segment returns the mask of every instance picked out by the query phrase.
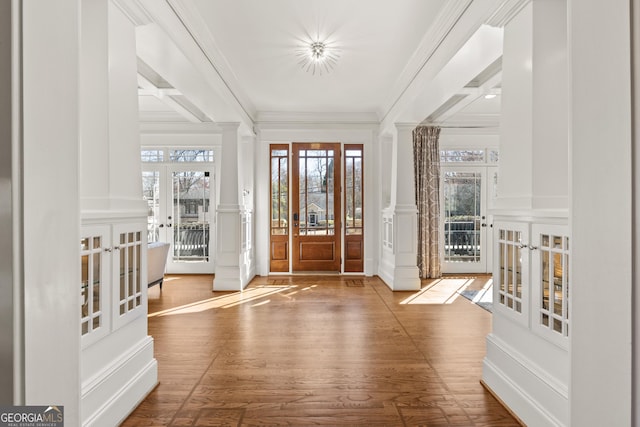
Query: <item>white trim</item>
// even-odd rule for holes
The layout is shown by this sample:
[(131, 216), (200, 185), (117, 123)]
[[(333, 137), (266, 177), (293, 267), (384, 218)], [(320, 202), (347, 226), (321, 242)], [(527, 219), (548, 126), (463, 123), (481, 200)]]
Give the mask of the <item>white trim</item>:
[(434, 20), (434, 24), (430, 27), (397, 79), (388, 97), (384, 100), (379, 114), (382, 120), (392, 111), (394, 107), (403, 97), (409, 88), (427, 65), (434, 53), (440, 46), (472, 2), (471, 0), (446, 2)]
[(486, 20), (486, 24), (496, 27), (504, 27), (532, 0), (505, 0), (499, 8), (495, 12), (491, 17)]
[(337, 124), (357, 124), (374, 125), (379, 126), (380, 121), (378, 115), (374, 112), (339, 113), (329, 112), (279, 112), (266, 111), (257, 113), (256, 125), (275, 124), (311, 124), (315, 125), (328, 123)]
[[(549, 375), (542, 369), (530, 360), (493, 334), (489, 334), (486, 339), (487, 349), (487, 355), (483, 361), (483, 381), (495, 394), (499, 396), (509, 409), (516, 413), (520, 419), (528, 425), (537, 426), (569, 426), (568, 400), (568, 387)], [(529, 385), (527, 391), (520, 387), (517, 383)], [(550, 412), (555, 409), (555, 413)]]
[(123, 14), (136, 26), (146, 25), (152, 23), (152, 20), (148, 13), (144, 9), (144, 7), (140, 4), (139, 0), (111, 0), (114, 5), (118, 7)]
[(196, 123), (186, 122), (162, 123), (140, 122), (140, 133), (144, 135), (147, 134), (216, 134), (214, 135), (222, 134), (222, 129), (215, 123)]
[[(148, 336), (141, 340), (127, 353), (107, 366), (96, 375), (83, 383), (81, 393), (82, 407), (83, 411), (92, 411), (87, 417), (83, 414), (83, 426), (95, 426), (118, 425), (127, 417), (158, 383), (157, 372), (157, 362), (153, 357), (153, 339)], [(93, 402), (93, 407), (88, 405)], [(102, 406), (97, 406), (102, 402)]]

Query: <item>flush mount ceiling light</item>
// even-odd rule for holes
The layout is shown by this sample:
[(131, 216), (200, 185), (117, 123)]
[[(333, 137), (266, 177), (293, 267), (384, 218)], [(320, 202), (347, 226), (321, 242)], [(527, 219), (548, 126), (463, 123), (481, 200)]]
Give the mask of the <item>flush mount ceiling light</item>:
[(339, 57), (337, 49), (329, 43), (325, 41), (311, 41), (302, 46), (297, 49), (297, 56), (300, 58), (299, 63), (305, 71), (310, 72), (314, 75), (317, 74), (328, 73), (335, 65)]

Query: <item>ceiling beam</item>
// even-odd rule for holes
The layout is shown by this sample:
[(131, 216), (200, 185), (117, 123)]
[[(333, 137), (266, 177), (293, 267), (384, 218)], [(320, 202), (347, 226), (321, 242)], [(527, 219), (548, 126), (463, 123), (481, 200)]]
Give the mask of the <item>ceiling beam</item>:
[(150, 95), (154, 96), (165, 104), (165, 105), (173, 110), (192, 123), (202, 123), (202, 120), (195, 114), (172, 98), (172, 95), (181, 95), (180, 91), (174, 88), (158, 88), (148, 79), (144, 76), (138, 73), (138, 84), (140, 88), (138, 91), (138, 95)]

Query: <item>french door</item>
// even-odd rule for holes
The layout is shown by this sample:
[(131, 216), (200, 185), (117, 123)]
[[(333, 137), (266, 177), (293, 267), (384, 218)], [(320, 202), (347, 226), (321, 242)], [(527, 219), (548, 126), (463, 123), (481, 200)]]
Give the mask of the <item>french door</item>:
[(149, 207), (148, 220), (148, 242), (163, 241), (171, 244), (166, 269), (167, 273), (213, 273), (214, 269), (211, 251), (214, 228), (212, 224), (214, 213), (210, 206), (214, 200), (214, 175), (211, 165), (199, 164), (143, 164), (143, 191)]
[(491, 232), (492, 220), (487, 214), (487, 202), (489, 191), (489, 186), (487, 180), (487, 167), (451, 166), (442, 166), (441, 192), (441, 220), (443, 224), (443, 230), (441, 242), (444, 250), (442, 267), (442, 271), (446, 273), (485, 273), (491, 271), (491, 264), (492, 246), (489, 240), (493, 237)]

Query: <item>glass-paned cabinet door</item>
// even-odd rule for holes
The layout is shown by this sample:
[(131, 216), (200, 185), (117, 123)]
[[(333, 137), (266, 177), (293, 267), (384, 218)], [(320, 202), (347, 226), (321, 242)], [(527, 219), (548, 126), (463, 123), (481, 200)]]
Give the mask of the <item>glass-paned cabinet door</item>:
[(494, 309), (524, 324), (528, 324), (528, 300), (529, 256), (529, 225), (525, 223), (494, 221), (495, 240), (494, 275)]
[(80, 295), (81, 339), (83, 347), (92, 343), (106, 335), (109, 331), (109, 314), (108, 305), (110, 252), (110, 235), (108, 226), (83, 227), (81, 232), (80, 247), (80, 268), (81, 272)]
[(569, 297), (570, 283), (569, 279), (570, 241), (568, 227), (559, 225), (533, 225), (532, 230), (532, 244), (535, 249), (532, 252), (532, 286), (533, 304), (532, 329), (552, 341), (564, 347), (568, 346), (569, 328)]
[(146, 251), (146, 237), (144, 225), (119, 225), (114, 227), (113, 234), (113, 265), (112, 269), (114, 277), (114, 305), (113, 309), (114, 317), (114, 327), (121, 326), (144, 312), (146, 305), (146, 259), (144, 255)]

